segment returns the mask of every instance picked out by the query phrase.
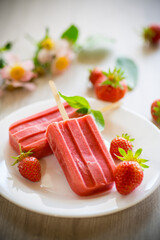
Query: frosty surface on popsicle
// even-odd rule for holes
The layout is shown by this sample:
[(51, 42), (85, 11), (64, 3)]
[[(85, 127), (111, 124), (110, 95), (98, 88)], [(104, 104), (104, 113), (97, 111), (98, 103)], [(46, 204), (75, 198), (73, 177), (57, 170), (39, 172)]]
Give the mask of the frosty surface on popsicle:
[(86, 115), (79, 118), (70, 119), (58, 122), (51, 123), (48, 127), (46, 133), (47, 138), (51, 148), (59, 162), (62, 169), (70, 186), (75, 193), (82, 196), (86, 196), (108, 190), (112, 188), (114, 181), (114, 177), (115, 165), (113, 160), (110, 155), (99, 131), (91, 115)]
[[(57, 122), (61, 120), (63, 120), (62, 119), (61, 115), (57, 106), (51, 108), (35, 114), (21, 120), (17, 121), (10, 126), (9, 131), (9, 139), (11, 146), (15, 149), (18, 154), (19, 152), (19, 144), (21, 145), (22, 151), (27, 151), (31, 149), (33, 149), (34, 156), (38, 158), (44, 157), (53, 153), (50, 147), (46, 138), (45, 132), (49, 124), (55, 121)], [(76, 112), (76, 110), (69, 106), (69, 104), (65, 102), (64, 106), (70, 118), (71, 117), (77, 117), (78, 115)]]

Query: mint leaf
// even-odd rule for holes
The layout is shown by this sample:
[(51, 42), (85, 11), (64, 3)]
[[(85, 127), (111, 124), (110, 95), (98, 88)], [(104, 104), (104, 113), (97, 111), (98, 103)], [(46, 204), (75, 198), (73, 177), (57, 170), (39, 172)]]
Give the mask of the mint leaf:
[(125, 78), (127, 85), (129, 89), (129, 90), (133, 90), (135, 87), (137, 83), (138, 79), (138, 69), (136, 64), (133, 60), (128, 58), (123, 57), (121, 58), (117, 58), (116, 63), (116, 65), (117, 67), (122, 69), (125, 73)]
[(95, 121), (98, 126), (99, 130), (101, 131), (103, 130), (105, 126), (105, 122), (103, 116), (101, 112), (96, 110), (91, 109), (90, 105), (87, 100), (83, 97), (79, 96), (75, 96), (69, 97), (62, 95), (59, 91), (59, 94), (71, 107), (79, 109), (77, 111), (77, 112), (83, 114), (91, 114), (94, 118)]
[(97, 125), (100, 131), (103, 131), (105, 126), (105, 122), (103, 116), (101, 112), (96, 110), (91, 109), (91, 114), (94, 118)]
[(71, 25), (61, 36), (62, 40), (63, 38), (67, 40), (73, 44), (77, 41), (79, 33), (79, 32), (78, 28), (74, 25)]
[(82, 109), (86, 108), (84, 109), (90, 109), (90, 105), (87, 100), (83, 97), (79, 96), (75, 96), (69, 97), (62, 95), (59, 91), (59, 94), (71, 107), (79, 109), (79, 108), (81, 109), (84, 108)]
[(83, 114), (87, 114), (88, 112), (88, 108), (81, 108), (77, 110), (77, 112)]

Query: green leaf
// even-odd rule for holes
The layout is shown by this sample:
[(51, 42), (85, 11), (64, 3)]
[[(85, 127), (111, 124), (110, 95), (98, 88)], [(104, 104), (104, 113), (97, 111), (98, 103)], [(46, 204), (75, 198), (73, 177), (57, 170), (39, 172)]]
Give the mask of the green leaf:
[(92, 117), (93, 116), (98, 127), (100, 131), (103, 131), (105, 126), (105, 122), (102, 114), (100, 111), (94, 110), (92, 108), (91, 113)]
[(102, 82), (101, 85), (111, 85), (112, 87), (113, 84), (114, 83), (109, 80), (106, 80)]
[(139, 164), (140, 163), (144, 163), (149, 161), (150, 160), (142, 159), (138, 159)]
[(135, 157), (137, 158), (141, 155), (142, 151), (142, 148), (138, 149), (135, 153)]
[(79, 96), (75, 96), (69, 97), (62, 95), (59, 91), (59, 94), (71, 107), (79, 109), (79, 108), (83, 108), (90, 109), (90, 105), (87, 100), (83, 97)]
[(149, 166), (145, 164), (140, 163), (140, 166), (144, 168), (149, 168)]
[(125, 78), (127, 85), (129, 89), (129, 90), (133, 90), (135, 87), (137, 83), (138, 79), (138, 69), (136, 64), (133, 60), (128, 58), (123, 57), (121, 58), (117, 58), (116, 63), (116, 65), (117, 67), (122, 69), (125, 73)]
[(1, 58), (0, 61), (0, 69), (4, 67), (6, 63), (5, 63), (4, 59)]
[(81, 108), (77, 110), (77, 112), (83, 114), (87, 114), (88, 112), (88, 108)]
[(118, 148), (120, 154), (124, 157), (127, 155), (124, 149), (120, 148)]
[(104, 36), (98, 35), (91, 35), (93, 36), (89, 36), (82, 44), (77, 46), (77, 49), (78, 55), (81, 59), (90, 58), (97, 58), (99, 59), (104, 57), (109, 53), (112, 48), (112, 41), (108, 38)]
[(0, 52), (2, 52), (7, 51), (11, 49), (13, 44), (11, 43), (13, 42), (7, 42), (4, 46), (0, 48)]
[(157, 101), (157, 106), (159, 106), (160, 108), (160, 101)]
[(62, 40), (63, 38), (67, 40), (73, 44), (77, 41), (79, 33), (79, 32), (78, 28), (74, 25), (71, 25), (61, 36)]

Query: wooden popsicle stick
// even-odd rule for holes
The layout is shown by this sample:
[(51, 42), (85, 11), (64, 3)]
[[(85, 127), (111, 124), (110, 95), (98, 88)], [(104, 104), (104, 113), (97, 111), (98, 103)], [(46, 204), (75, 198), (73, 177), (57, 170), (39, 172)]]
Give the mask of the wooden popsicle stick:
[(50, 86), (54, 97), (58, 106), (60, 112), (63, 120), (65, 120), (69, 119), (68, 115), (65, 109), (63, 104), (62, 103), (55, 84), (51, 79), (49, 82), (49, 84)]
[(103, 113), (109, 110), (111, 110), (117, 108), (121, 106), (122, 102), (118, 102), (120, 101), (113, 103), (105, 106), (99, 109), (97, 109)]

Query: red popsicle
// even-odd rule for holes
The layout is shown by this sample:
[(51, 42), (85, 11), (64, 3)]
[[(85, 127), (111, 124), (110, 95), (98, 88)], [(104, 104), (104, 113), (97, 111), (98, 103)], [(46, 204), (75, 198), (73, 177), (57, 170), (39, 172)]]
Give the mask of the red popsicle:
[(56, 87), (52, 81), (49, 81), (50, 85), (60, 111), (62, 115), (63, 121), (51, 123), (48, 127), (46, 133), (47, 139), (53, 152), (58, 160), (61, 167), (70, 186), (74, 192), (81, 196), (85, 196), (90, 195), (111, 189), (114, 183), (114, 177), (115, 165), (113, 160), (108, 151), (103, 139), (93, 118), (91, 115), (86, 115), (82, 117), (77, 118), (69, 119), (65, 110), (60, 100)]
[[(46, 156), (52, 154), (52, 150), (51, 150), (45, 135), (46, 129), (50, 123), (55, 122), (53, 121), (59, 122), (57, 121), (63, 120), (62, 119), (61, 115), (57, 106), (51, 108), (18, 121), (12, 124), (9, 129), (9, 140), (12, 147), (19, 153), (19, 144), (21, 144), (21, 147), (23, 151), (27, 151), (31, 149), (33, 149), (34, 154), (37, 158), (41, 158)], [(68, 105), (65, 101), (64, 106), (67, 112), (70, 117), (77, 117), (76, 109), (74, 109)]]
[(99, 131), (91, 115), (87, 115), (76, 119), (71, 119), (50, 124), (47, 129), (46, 134), (49, 143), (55, 155), (58, 160), (63, 171), (70, 186), (74, 192), (81, 196), (85, 196), (100, 192), (111, 189), (113, 185), (114, 181), (114, 175), (115, 165), (113, 160), (110, 155)]

